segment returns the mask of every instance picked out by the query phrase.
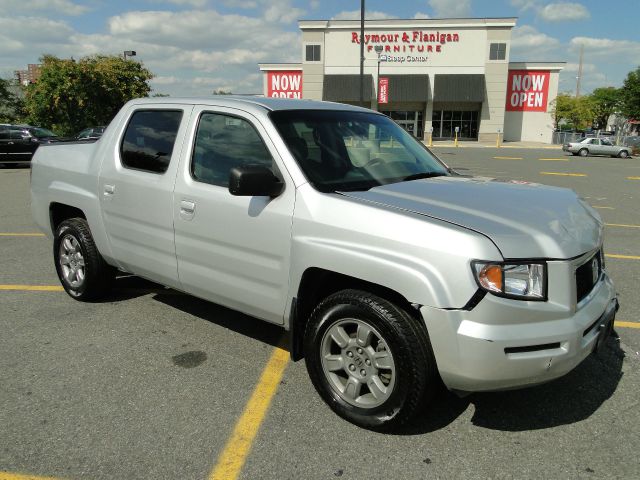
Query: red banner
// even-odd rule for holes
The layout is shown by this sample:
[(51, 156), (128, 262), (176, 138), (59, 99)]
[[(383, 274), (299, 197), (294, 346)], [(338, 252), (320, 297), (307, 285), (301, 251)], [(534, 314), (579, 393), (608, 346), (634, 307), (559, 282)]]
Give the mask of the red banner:
[(302, 72), (298, 70), (299, 71), (267, 71), (267, 97), (290, 98), (302, 99)]
[(508, 77), (506, 108), (507, 111), (529, 111), (546, 112), (547, 108), (548, 94), (550, 79), (550, 71), (544, 71), (516, 70), (510, 70)]
[(380, 77), (378, 81), (378, 104), (386, 104), (389, 102), (388, 93), (389, 79), (386, 77)]

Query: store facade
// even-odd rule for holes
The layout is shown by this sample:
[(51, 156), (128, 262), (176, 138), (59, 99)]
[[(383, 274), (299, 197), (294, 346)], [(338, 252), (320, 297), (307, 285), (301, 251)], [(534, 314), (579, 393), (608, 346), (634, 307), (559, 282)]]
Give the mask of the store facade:
[(471, 19), (367, 20), (364, 38), (360, 38), (360, 22), (350, 20), (311, 20), (298, 22), (302, 33), (302, 62), (294, 64), (259, 64), (264, 76), (264, 96), (323, 100), (360, 105), (360, 80), (359, 71), (360, 45), (364, 42), (364, 106), (384, 113), (418, 138), (451, 139), (493, 141), (499, 136), (506, 141), (529, 140), (550, 143), (553, 127), (550, 113), (553, 100), (557, 94), (559, 73), (565, 63), (509, 63), (511, 32), (516, 23), (516, 18)]

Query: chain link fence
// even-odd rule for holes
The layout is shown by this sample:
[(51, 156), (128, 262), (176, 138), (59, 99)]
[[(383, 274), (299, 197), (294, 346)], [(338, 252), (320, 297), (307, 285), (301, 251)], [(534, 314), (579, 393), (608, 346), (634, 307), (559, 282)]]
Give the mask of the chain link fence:
[[(572, 142), (578, 142), (585, 138), (585, 134), (577, 132), (568, 132), (554, 131), (552, 137), (552, 143), (555, 144), (561, 145)], [(640, 136), (621, 136), (601, 135), (587, 134), (586, 137), (600, 137), (609, 139), (613, 143), (617, 145), (624, 145), (634, 147), (640, 147)]]

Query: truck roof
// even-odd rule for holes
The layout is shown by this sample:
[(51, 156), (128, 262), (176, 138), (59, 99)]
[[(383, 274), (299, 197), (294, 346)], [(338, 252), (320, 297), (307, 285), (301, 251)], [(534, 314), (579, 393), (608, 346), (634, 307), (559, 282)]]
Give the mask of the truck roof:
[(231, 107), (251, 107), (263, 109), (270, 111), (285, 110), (343, 110), (352, 111), (371, 112), (371, 110), (365, 108), (338, 103), (312, 100), (290, 99), (253, 96), (229, 95), (219, 95), (207, 97), (157, 97), (134, 99), (130, 103), (138, 105), (162, 104), (213, 105)]

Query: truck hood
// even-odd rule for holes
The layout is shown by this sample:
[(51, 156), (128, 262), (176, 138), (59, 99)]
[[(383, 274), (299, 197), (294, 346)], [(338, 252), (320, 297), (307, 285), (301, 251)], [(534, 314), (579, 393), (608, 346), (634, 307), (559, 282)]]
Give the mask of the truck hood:
[(476, 231), (490, 238), (500, 250), (505, 259), (540, 258), (569, 259), (578, 256), (599, 246), (602, 241), (603, 225), (598, 213), (575, 194), (573, 190), (523, 182), (505, 182), (487, 178), (438, 177), (434, 178), (396, 183), (373, 188), (368, 191), (340, 192), (344, 196), (390, 208), (411, 212), (448, 222)]

